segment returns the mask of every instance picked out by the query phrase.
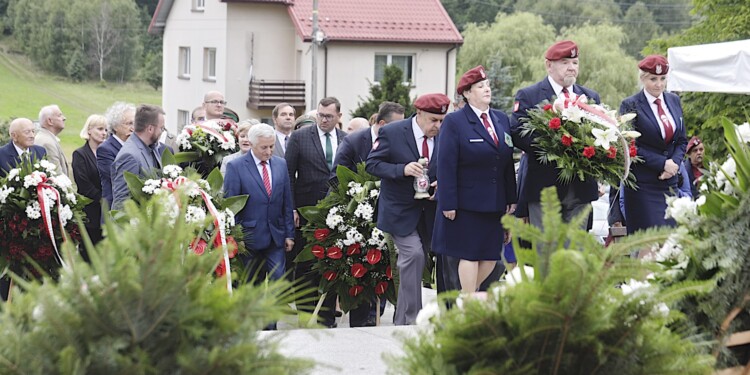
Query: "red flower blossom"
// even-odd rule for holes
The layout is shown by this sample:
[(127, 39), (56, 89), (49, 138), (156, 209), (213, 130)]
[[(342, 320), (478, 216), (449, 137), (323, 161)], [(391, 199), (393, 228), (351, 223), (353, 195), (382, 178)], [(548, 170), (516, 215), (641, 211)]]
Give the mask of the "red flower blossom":
[(543, 110), (546, 111), (551, 111), (553, 107), (552, 104), (547, 104), (543, 106)]
[(343, 254), (342, 249), (338, 247), (329, 247), (327, 251), (327, 256), (332, 259), (338, 259), (342, 258)]
[(381, 260), (382, 254), (380, 250), (376, 249), (371, 249), (367, 252), (366, 256), (367, 262), (371, 264), (372, 265), (376, 264)]
[(333, 271), (329, 270), (323, 273), (323, 277), (328, 281), (332, 281), (333, 280), (337, 277), (337, 273)]
[(382, 281), (377, 284), (375, 288), (375, 292), (377, 295), (381, 295), (384, 294), (388, 287), (388, 282), (384, 281)]
[(635, 145), (631, 145), (629, 149), (629, 156), (632, 157), (636, 157), (637, 155), (637, 149)]
[(560, 129), (561, 125), (561, 119), (556, 117), (549, 120), (549, 128), (553, 130), (557, 130)]
[(356, 263), (351, 266), (351, 273), (354, 278), (360, 278), (364, 276), (366, 274), (367, 270), (365, 266), (360, 263)]
[(355, 285), (350, 288), (348, 293), (349, 293), (350, 296), (355, 297), (363, 292), (364, 288), (363, 286), (359, 285)]
[(318, 245), (314, 245), (311, 250), (312, 254), (317, 258), (319, 259), (323, 259), (325, 257), (326, 251), (322, 246)]
[(316, 229), (314, 232), (314, 238), (319, 241), (323, 241), (326, 237), (327, 238), (330, 233), (330, 230), (328, 229)]
[(190, 247), (195, 254), (200, 255), (204, 254), (208, 244), (207, 243), (204, 239), (200, 238), (197, 238), (192, 241), (191, 242)]
[(566, 134), (562, 136), (561, 141), (561, 142), (563, 145), (568, 147), (572, 145), (573, 141), (573, 140), (572, 136)]
[(188, 135), (191, 136), (193, 135), (193, 130), (188, 128), (187, 131)]
[(226, 265), (224, 261), (222, 260), (216, 268), (215, 271), (215, 275), (218, 277), (223, 277), (226, 273)]
[(584, 147), (583, 154), (583, 156), (589, 159), (593, 157), (595, 154), (595, 148), (592, 146), (586, 146), (588, 147)]
[(346, 255), (349, 256), (350, 256), (361, 253), (361, 246), (358, 242), (354, 244), (347, 247)]
[(390, 265), (388, 265), (385, 270), (385, 274), (388, 279), (392, 279), (392, 269)]
[(612, 146), (611, 145), (608, 151), (607, 157), (611, 159), (615, 159), (616, 157), (617, 151), (616, 147)]
[[(238, 245), (235, 239), (231, 236), (226, 236), (226, 243), (228, 248), (229, 258), (232, 259), (237, 255), (238, 251)], [(221, 238), (218, 234), (214, 239), (214, 247), (217, 249), (221, 249)]]

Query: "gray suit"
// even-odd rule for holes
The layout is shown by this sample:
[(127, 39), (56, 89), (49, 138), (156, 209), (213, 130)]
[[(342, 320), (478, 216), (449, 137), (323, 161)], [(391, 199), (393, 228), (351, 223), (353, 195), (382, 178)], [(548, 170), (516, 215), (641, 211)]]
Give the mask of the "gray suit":
[(49, 161), (55, 164), (60, 172), (66, 176), (70, 177), (67, 160), (62, 149), (58, 138), (48, 130), (44, 128), (40, 128), (39, 132), (35, 136), (34, 144), (42, 147), (46, 150)]
[(124, 176), (124, 172), (130, 172), (142, 178), (157, 173), (161, 166), (161, 157), (157, 149), (159, 144), (157, 141), (153, 147), (148, 146), (138, 137), (137, 133), (133, 133), (123, 145), (114, 162), (112, 178), (113, 202), (113, 209), (122, 209), (124, 201), (131, 197)]
[(277, 135), (275, 135), (276, 139), (274, 147), (273, 154), (274, 156), (278, 156), (282, 158), (285, 158), (285, 150), (280, 141)]

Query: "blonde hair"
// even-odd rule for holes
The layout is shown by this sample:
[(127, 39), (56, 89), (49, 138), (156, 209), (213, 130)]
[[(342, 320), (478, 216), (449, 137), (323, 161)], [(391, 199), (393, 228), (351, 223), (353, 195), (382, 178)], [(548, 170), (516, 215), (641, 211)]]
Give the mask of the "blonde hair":
[(248, 119), (244, 120), (239, 123), (236, 135), (239, 137), (240, 133), (249, 131), (251, 127), (260, 123), (261, 122), (256, 119)]
[(87, 140), (90, 138), (88, 133), (91, 128), (99, 126), (103, 126), (107, 129), (107, 118), (101, 115), (93, 114), (88, 117), (80, 133), (80, 138)]

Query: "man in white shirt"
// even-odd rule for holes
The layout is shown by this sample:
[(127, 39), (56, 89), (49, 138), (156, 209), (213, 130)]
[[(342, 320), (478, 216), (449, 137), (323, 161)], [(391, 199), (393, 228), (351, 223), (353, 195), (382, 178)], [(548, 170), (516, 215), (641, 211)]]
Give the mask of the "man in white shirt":
[(273, 121), (276, 134), (276, 143), (273, 151), (275, 156), (284, 157), (286, 150), (289, 138), (294, 128), (295, 120), (295, 110), (289, 103), (279, 103), (272, 111), (272, 121)]

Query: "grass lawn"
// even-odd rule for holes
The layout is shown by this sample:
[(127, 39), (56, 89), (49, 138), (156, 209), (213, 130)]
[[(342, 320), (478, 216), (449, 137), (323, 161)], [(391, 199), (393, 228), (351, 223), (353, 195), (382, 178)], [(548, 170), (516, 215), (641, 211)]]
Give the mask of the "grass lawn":
[(100, 84), (95, 82), (73, 83), (60, 77), (56, 77), (40, 71), (23, 55), (8, 52), (9, 48), (0, 42), (0, 118), (6, 119), (24, 117), (37, 121), (41, 107), (51, 104), (57, 104), (67, 118), (66, 127), (59, 135), (69, 163), (72, 159), (72, 152), (85, 142), (78, 135), (88, 116), (92, 114), (102, 114), (114, 101), (123, 101), (133, 103), (161, 104), (161, 91), (157, 91), (145, 84), (138, 83), (118, 84), (112, 83)]

